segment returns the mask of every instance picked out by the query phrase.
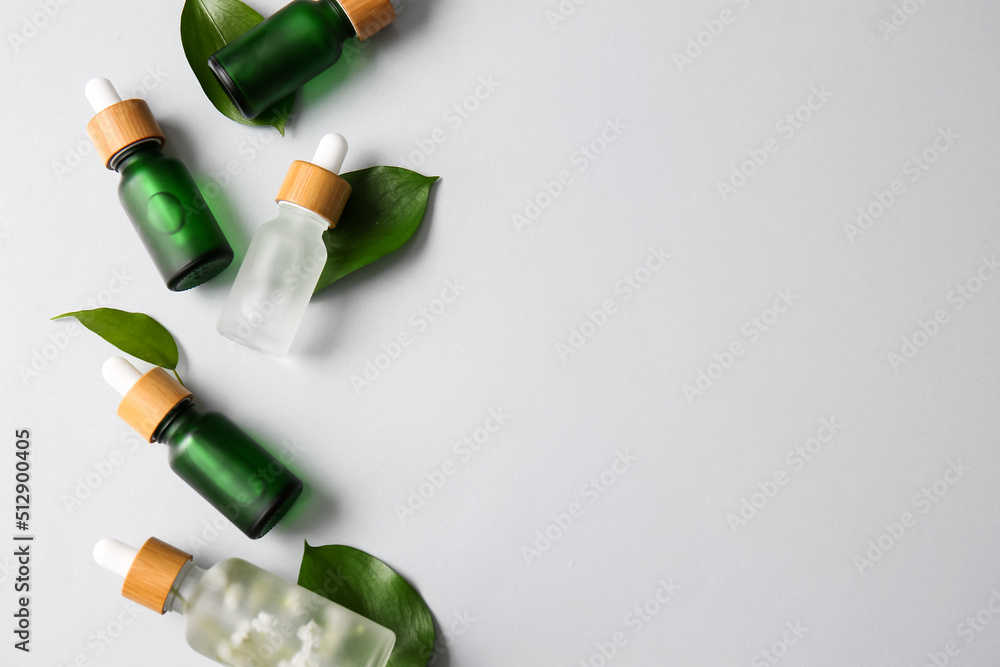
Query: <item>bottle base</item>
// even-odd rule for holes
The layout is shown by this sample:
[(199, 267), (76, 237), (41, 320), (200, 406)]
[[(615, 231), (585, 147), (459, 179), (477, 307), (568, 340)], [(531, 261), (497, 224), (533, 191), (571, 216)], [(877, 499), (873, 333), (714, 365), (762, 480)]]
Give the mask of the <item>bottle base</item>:
[(224, 68), (213, 55), (209, 57), (208, 62), (209, 67), (227, 96), (244, 118), (251, 120), (257, 117), (261, 112), (251, 109), (249, 103)]
[(287, 513), (299, 498), (303, 490), (303, 485), (301, 480), (296, 479), (294, 484), (288, 486), (283, 494), (277, 497), (274, 501), (251, 527), (247, 534), (252, 539), (259, 539), (269, 532)]
[(235, 256), (230, 248), (211, 250), (197, 258), (173, 274), (167, 281), (167, 288), (176, 292), (185, 291), (200, 285), (215, 277), (227, 268)]
[(252, 350), (277, 358), (281, 358), (287, 355), (290, 348), (290, 343), (285, 345), (279, 344), (255, 332), (254, 327), (244, 320), (234, 325), (226, 326), (221, 322), (216, 326), (217, 333), (230, 340)]

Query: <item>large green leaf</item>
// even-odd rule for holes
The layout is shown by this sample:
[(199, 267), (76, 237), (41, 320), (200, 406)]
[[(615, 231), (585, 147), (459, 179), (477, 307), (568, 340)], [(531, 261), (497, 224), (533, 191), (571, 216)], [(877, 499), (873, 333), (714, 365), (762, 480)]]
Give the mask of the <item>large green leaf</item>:
[(433, 650), (435, 635), (431, 613), (419, 593), (402, 577), (377, 558), (355, 548), (339, 545), (313, 547), (305, 543), (298, 584), (388, 628), (396, 634), (396, 641), (387, 667), (425, 667)]
[(180, 26), (181, 40), (185, 55), (196, 77), (208, 98), (219, 111), (231, 119), (246, 125), (261, 126), (272, 125), (284, 136), (284, 127), (294, 103), (294, 93), (279, 102), (270, 110), (251, 120), (245, 119), (228, 97), (208, 66), (208, 58), (221, 48), (253, 27), (264, 19), (261, 15), (239, 0), (186, 0), (182, 10)]
[(82, 325), (122, 351), (144, 361), (176, 372), (179, 356), (177, 345), (173, 337), (161, 324), (151, 317), (142, 313), (135, 313), (108, 308), (68, 312), (52, 318), (53, 320), (66, 317), (75, 317)]
[(324, 233), (328, 258), (316, 288), (317, 292), (346, 275), (376, 260), (404, 244), (418, 229), (425, 213), (431, 187), (438, 177), (430, 177), (399, 167), (378, 166), (341, 175), (352, 187), (352, 192), (344, 211), (336, 227)]

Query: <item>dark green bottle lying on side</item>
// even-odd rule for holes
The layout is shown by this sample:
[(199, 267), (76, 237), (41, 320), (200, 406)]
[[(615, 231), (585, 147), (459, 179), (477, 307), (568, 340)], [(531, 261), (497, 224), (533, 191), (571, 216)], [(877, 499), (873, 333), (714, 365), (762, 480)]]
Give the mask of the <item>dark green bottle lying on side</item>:
[(356, 35), (362, 42), (396, 19), (390, 0), (294, 0), (277, 12), (225, 46), (209, 58), (209, 66), (233, 103), (247, 119), (255, 118), (331, 66), (340, 58), (344, 42)]
[(281, 519), (303, 490), (301, 481), (261, 446), (224, 415), (216, 412), (202, 412), (188, 399), (177, 406), (163, 421), (154, 435), (155, 441), (168, 445), (170, 468), (206, 500), (223, 513), (243, 532), (253, 540), (263, 536)]
[(123, 396), (117, 414), (146, 440), (167, 445), (171, 469), (251, 539), (258, 539), (271, 530), (289, 510), (302, 492), (303, 483), (278, 460), (223, 414), (201, 411), (194, 404), (192, 394), (160, 367), (142, 375), (127, 361), (119, 357), (111, 357), (103, 366), (103, 376)]
[(86, 93), (96, 113), (88, 125), (88, 133), (107, 167), (122, 174), (119, 189), (120, 201), (169, 289), (173, 291), (183, 291), (204, 283), (222, 272), (233, 260), (233, 251), (188, 170), (180, 160), (162, 154), (163, 134), (144, 101), (139, 99), (121, 100), (108, 79), (96, 78), (87, 83)]

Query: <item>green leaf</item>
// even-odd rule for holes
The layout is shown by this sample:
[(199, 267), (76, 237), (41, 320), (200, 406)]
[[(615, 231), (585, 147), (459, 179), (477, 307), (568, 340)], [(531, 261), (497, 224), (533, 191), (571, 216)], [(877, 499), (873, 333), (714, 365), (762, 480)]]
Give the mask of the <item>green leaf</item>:
[(161, 324), (146, 314), (129, 312), (108, 308), (70, 312), (51, 318), (53, 320), (66, 317), (75, 317), (87, 328), (122, 351), (144, 361), (169, 370), (175, 370), (179, 359), (178, 349), (174, 338)]
[(352, 547), (337, 545), (313, 547), (305, 543), (298, 584), (388, 628), (396, 634), (396, 641), (387, 667), (425, 667), (433, 650), (435, 635), (431, 613), (419, 593), (402, 577), (377, 558)]
[(353, 188), (344, 211), (336, 227), (323, 233), (328, 257), (315, 291), (320, 290), (346, 275), (376, 260), (404, 244), (418, 229), (426, 210), (430, 189), (439, 177), (427, 177), (404, 168), (380, 166), (341, 175)]
[(228, 97), (208, 66), (208, 58), (221, 48), (253, 27), (264, 19), (261, 15), (239, 0), (186, 0), (182, 10), (180, 28), (182, 45), (188, 62), (207, 97), (222, 114), (242, 124), (256, 126), (273, 125), (283, 136), (285, 124), (290, 114), (294, 101), (294, 93), (277, 103), (271, 110), (252, 120), (245, 119)]

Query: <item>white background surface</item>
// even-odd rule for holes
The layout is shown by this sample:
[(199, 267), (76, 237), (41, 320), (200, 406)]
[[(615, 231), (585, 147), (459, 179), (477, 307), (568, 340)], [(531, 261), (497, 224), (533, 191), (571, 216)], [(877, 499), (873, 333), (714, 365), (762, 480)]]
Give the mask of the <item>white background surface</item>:
[[(1000, 281), (983, 261), (998, 256), (998, 5), (986, 0), (908, 2), (915, 13), (887, 34), (893, 2), (585, 2), (553, 26), (557, 3), (412, 0), (370, 47), (303, 89), (286, 137), (232, 123), (210, 107), (183, 57), (178, 28), (181, 2), (49, 1), (17, 0), (2, 6), (0, 251), (3, 282), (0, 492), (0, 554), (11, 552), (15, 428), (31, 428), (34, 472), (33, 652), (24, 657), (4, 629), (0, 665), (210, 665), (183, 646), (182, 617), (124, 613), (117, 580), (91, 562), (92, 544), (107, 535), (138, 544), (151, 534), (193, 551), (204, 566), (237, 555), (294, 580), (303, 544), (347, 543), (380, 556), (417, 585), (443, 628), (456, 627), (437, 665), (604, 665), (597, 645), (624, 638), (609, 665), (852, 665), (997, 664), (1000, 620), (987, 606), (1000, 584), (997, 428)], [(210, 193), (212, 207), (241, 256), (255, 227), (274, 216), (274, 195), (291, 160), (309, 157), (323, 132), (340, 131), (352, 142), (345, 169), (400, 163), (440, 177), (423, 228), (404, 250), (345, 279), (314, 300), (289, 358), (278, 361), (229, 344), (213, 328), (237, 267), (206, 286), (181, 294), (167, 292), (116, 200), (117, 175), (102, 168), (86, 140), (85, 81), (98, 74), (146, 98), (168, 135), (168, 152), (183, 159)], [(232, 527), (213, 533), (214, 511), (172, 474), (158, 445), (131, 446), (99, 366), (114, 350), (88, 331), (72, 337), (48, 317), (98, 301), (160, 319), (181, 343), (181, 373), (204, 406), (223, 411), (272, 448), (293, 447), (313, 497), (300, 520), (252, 543)], [(350, 380), (403, 331), (415, 341), (370, 385), (356, 392)], [(779, 149), (725, 202), (717, 186), (770, 138)], [(863, 235), (844, 230), (898, 178), (906, 192)], [(512, 219), (566, 169), (573, 181), (531, 224), (518, 229)], [(449, 460), (458, 472), (403, 521), (396, 507)], [(558, 348), (609, 298), (617, 310), (576, 353), (561, 358)], [(452, 447), (481, 427), (492, 409), (510, 418), (466, 461)], [(734, 20), (688, 65), (674, 59), (725, 9)], [(890, 360), (939, 309), (948, 319), (906, 364)], [(618, 118), (625, 128), (583, 172), (574, 155)], [(0, 629), (13, 627), (12, 558), (0, 556)], [(425, 331), (413, 324), (451, 280), (465, 289)], [(829, 418), (839, 424), (836, 435), (806, 463), (795, 455)], [(603, 494), (590, 489), (621, 452), (636, 459)], [(81, 486), (117, 450), (125, 461), (92, 489)], [(647, 275), (640, 270), (652, 246), (670, 253), (667, 265)], [(710, 364), (737, 340), (745, 350), (724, 372)], [(649, 281), (629, 298), (615, 285), (634, 272)], [(775, 322), (767, 311), (781, 289), (795, 301)], [(718, 376), (701, 396), (684, 395), (701, 371)], [(816, 86), (832, 94), (816, 111), (799, 110)], [(437, 128), (445, 138), (429, 156), (411, 155)], [(567, 530), (552, 526), (574, 502), (583, 510)], [(734, 526), (744, 500), (763, 505), (745, 525)], [(662, 581), (681, 587), (667, 605), (654, 602)], [(777, 474), (787, 482), (768, 498), (753, 495)], [(790, 135), (781, 119), (797, 112), (810, 118)], [(869, 567), (860, 562), (880, 539), (887, 552)], [(961, 137), (937, 155), (934, 140), (948, 130)], [(936, 163), (914, 173), (912, 159), (927, 150)], [(477, 109), (458, 124), (449, 110), (464, 103)], [(499, 85), (473, 104), (481, 76)], [(559, 537), (534, 558), (538, 532)], [(900, 537), (887, 535), (908, 511), (913, 519)], [(969, 300), (953, 290), (964, 284), (979, 291)], [(266, 16), (280, 1), (255, 0)], [(656, 611), (638, 623), (634, 607)]]

